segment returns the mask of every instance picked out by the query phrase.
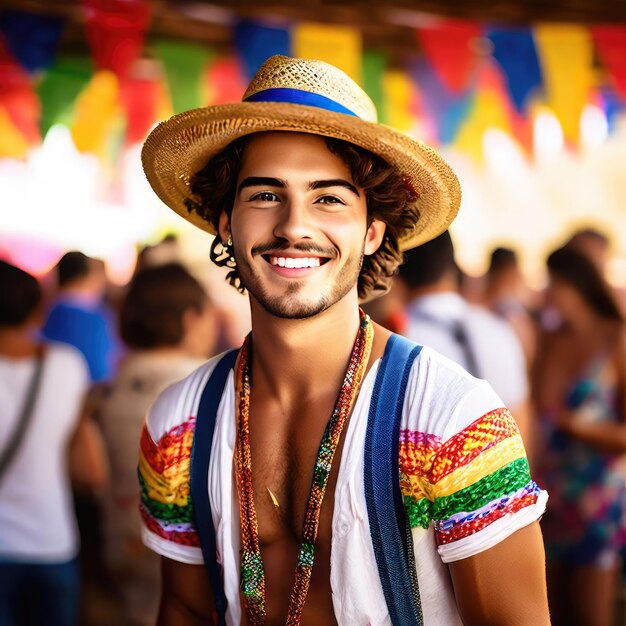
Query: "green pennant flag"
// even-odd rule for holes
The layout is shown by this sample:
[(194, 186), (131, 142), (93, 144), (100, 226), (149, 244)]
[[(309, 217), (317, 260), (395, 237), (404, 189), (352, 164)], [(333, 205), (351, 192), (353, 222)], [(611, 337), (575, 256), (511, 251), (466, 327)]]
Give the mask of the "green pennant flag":
[(86, 58), (58, 58), (46, 73), (37, 87), (37, 91), (41, 104), (42, 111), (40, 125), (43, 138), (52, 125), (59, 123), (69, 125), (72, 118), (75, 103), (79, 95), (88, 83), (93, 73), (92, 63)]
[(387, 63), (386, 56), (382, 53), (370, 50), (363, 53), (362, 60), (362, 65), (363, 87), (374, 103), (378, 112), (378, 118), (380, 123), (388, 123), (388, 117), (386, 109), (383, 84), (383, 78)]
[(156, 56), (162, 62), (166, 79), (168, 85), (174, 113), (176, 113), (202, 106), (204, 102), (202, 87), (202, 81), (203, 73), (207, 64), (214, 54), (205, 47), (195, 44), (161, 40), (151, 44)]

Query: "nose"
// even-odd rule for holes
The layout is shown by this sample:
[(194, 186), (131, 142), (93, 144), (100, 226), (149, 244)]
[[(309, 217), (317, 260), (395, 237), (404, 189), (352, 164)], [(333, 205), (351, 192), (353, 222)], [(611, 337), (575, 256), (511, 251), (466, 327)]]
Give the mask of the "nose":
[(310, 213), (305, 203), (297, 199), (291, 199), (282, 205), (278, 213), (276, 223), (274, 227), (274, 235), (278, 238), (294, 243), (303, 239), (311, 239), (313, 236), (313, 226)]

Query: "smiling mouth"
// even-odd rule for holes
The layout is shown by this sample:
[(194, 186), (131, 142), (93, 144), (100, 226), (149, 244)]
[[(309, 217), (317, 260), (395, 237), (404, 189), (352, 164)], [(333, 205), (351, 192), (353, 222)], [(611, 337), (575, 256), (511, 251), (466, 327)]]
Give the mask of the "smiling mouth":
[(262, 256), (270, 265), (282, 267), (290, 269), (317, 268), (329, 261), (329, 258), (317, 257), (292, 257), (268, 254)]

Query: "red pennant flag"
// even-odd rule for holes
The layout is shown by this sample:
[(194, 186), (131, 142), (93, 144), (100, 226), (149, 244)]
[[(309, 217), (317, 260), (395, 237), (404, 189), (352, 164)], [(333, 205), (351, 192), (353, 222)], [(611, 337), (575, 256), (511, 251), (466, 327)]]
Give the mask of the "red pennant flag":
[(38, 98), (34, 90), (31, 80), (26, 72), (10, 55), (3, 40), (0, 38), (0, 102), (14, 126), (18, 129), (29, 144), (33, 145), (41, 142), (41, 136), (39, 130), (40, 107)]
[(246, 82), (241, 65), (235, 57), (217, 59), (208, 69), (206, 74), (208, 95), (208, 104), (215, 105), (236, 102), (240, 101), (246, 89)]
[(626, 98), (626, 26), (600, 25), (590, 28), (592, 36), (596, 49), (601, 60), (612, 76), (615, 82), (615, 86), (617, 91), (622, 98)]
[(157, 121), (159, 96), (161, 87), (157, 79), (132, 77), (127, 79), (122, 83), (120, 97), (126, 113), (126, 144), (132, 144), (142, 142), (146, 137), (152, 126)]
[(445, 20), (428, 27), (417, 30), (417, 37), (426, 56), (433, 66), (441, 80), (451, 92), (458, 94), (468, 87), (474, 67), (476, 55), (474, 49), (475, 41), (481, 34), (481, 29), (478, 23), (465, 21), (449, 21)]
[(83, 9), (85, 14), (86, 34), (96, 68), (113, 71), (121, 80), (127, 75), (133, 62), (139, 57), (143, 49), (145, 36), (151, 16), (151, 4), (144, 0), (82, 0)]

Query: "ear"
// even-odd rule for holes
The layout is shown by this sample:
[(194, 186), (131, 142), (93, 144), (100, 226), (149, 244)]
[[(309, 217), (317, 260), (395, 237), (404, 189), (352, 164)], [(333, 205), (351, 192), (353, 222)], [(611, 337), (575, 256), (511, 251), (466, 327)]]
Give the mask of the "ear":
[(364, 254), (369, 256), (375, 253), (380, 246), (383, 240), (386, 228), (385, 222), (375, 219), (372, 222), (368, 228), (365, 238)]
[(222, 211), (219, 217), (218, 228), (218, 234), (222, 242), (226, 242), (231, 234), (230, 225), (230, 220), (226, 212)]

